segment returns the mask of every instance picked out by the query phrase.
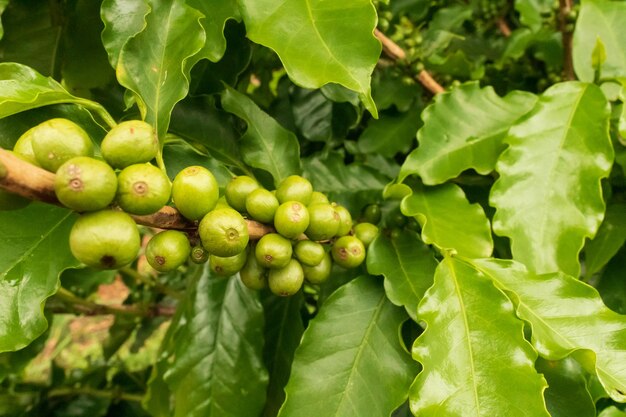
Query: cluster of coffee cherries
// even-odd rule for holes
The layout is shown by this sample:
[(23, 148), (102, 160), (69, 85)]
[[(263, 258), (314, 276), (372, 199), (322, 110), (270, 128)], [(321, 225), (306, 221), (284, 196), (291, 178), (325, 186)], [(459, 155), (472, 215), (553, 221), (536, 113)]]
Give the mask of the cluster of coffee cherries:
[[(141, 252), (141, 237), (136, 223), (131, 215), (140, 216), (156, 213), (171, 202), (183, 216), (197, 226), (197, 231), (164, 230), (153, 235), (145, 247), (145, 256), (151, 267), (160, 272), (173, 271), (190, 260), (196, 263), (208, 262), (213, 274), (230, 277), (238, 272), (245, 286), (255, 289), (267, 287), (276, 295), (287, 296), (296, 293), (306, 280), (313, 284), (323, 283), (330, 275), (333, 262), (345, 268), (355, 268), (364, 261), (366, 248), (378, 233), (378, 227), (369, 223), (360, 223), (354, 227), (350, 212), (342, 206), (330, 202), (324, 194), (315, 191), (307, 179), (296, 175), (287, 177), (272, 191), (266, 189), (250, 176), (235, 176), (225, 187), (224, 195), (220, 199), (218, 182), (210, 171), (202, 166), (190, 166), (179, 172), (171, 182), (163, 171), (150, 163), (157, 155), (159, 144), (152, 126), (140, 120), (125, 121), (110, 130), (103, 140), (100, 149), (102, 158), (95, 158), (91, 139), (81, 127), (66, 119), (51, 119), (27, 131), (17, 142), (13, 150), (15, 154), (33, 164), (55, 173), (55, 194), (63, 205), (82, 214), (72, 227), (69, 241), (72, 254), (86, 265), (101, 269), (117, 269), (133, 262)], [(249, 221), (263, 223), (267, 232), (256, 242), (250, 241)]]

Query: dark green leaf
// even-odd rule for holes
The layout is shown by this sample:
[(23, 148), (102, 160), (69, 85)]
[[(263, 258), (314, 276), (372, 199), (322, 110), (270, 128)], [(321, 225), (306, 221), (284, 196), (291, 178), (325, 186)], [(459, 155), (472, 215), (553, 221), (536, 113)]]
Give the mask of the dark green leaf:
[(333, 103), (323, 94), (321, 90), (313, 90), (297, 88), (291, 96), (291, 100), (294, 122), (304, 137), (309, 140), (314, 141), (329, 141), (332, 137), (333, 131), (332, 127), (333, 117)]
[(626, 204), (612, 204), (607, 207), (604, 220), (600, 226), (595, 237), (585, 245), (585, 276), (590, 277), (604, 267), (607, 263), (618, 251), (623, 245), (626, 240)]
[(626, 253), (622, 251), (610, 261), (600, 277), (600, 281), (596, 287), (601, 296), (604, 303), (612, 310), (620, 314), (626, 314), (626, 285), (624, 285), (624, 265), (626, 265)]
[(240, 15), (238, 6), (236, 0), (189, 0), (188, 4), (204, 14), (204, 18), (200, 20), (206, 36), (206, 40), (203, 48), (199, 53), (201, 58), (207, 58), (214, 62), (220, 61), (226, 49), (226, 39), (223, 34), (226, 23), (229, 19), (240, 20)]
[(392, 157), (400, 152), (406, 153), (412, 145), (418, 129), (421, 124), (419, 116), (419, 109), (414, 107), (406, 112), (395, 115), (388, 115), (382, 114), (379, 119), (372, 119), (360, 136), (358, 142), (358, 147), (360, 152), (365, 153), (377, 154), (388, 157)]
[(587, 389), (586, 373), (578, 363), (573, 359), (569, 357), (559, 361), (549, 361), (538, 357), (536, 364), (537, 371), (543, 374), (548, 383), (548, 387), (545, 392), (547, 408), (550, 413), (551, 417), (595, 417), (595, 404)]
[[(0, 0), (0, 17), (1, 17), (9, 2), (9, 0)], [(4, 34), (4, 27), (2, 26), (2, 22), (0, 19), (0, 40), (3, 38)]]

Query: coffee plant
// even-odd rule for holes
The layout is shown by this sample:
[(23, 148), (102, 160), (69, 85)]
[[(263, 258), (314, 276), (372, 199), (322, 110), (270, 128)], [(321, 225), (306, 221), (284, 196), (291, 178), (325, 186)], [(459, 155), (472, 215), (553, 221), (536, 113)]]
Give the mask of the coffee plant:
[(212, 0), (0, 0), (0, 416), (371, 417), (626, 417), (626, 30), (626, 2), (605, 0)]

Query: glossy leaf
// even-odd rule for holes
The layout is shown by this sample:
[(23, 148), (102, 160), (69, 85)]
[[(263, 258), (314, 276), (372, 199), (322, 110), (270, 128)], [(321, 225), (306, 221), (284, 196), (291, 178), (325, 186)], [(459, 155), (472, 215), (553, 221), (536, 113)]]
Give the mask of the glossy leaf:
[(626, 412), (621, 410), (614, 406), (610, 406), (606, 408), (599, 414), (598, 413), (598, 417), (626, 417)]
[(469, 257), (489, 257), (493, 250), (493, 243), (489, 221), (480, 205), (476, 203), (472, 204), (468, 202), (462, 189), (455, 184), (449, 183), (440, 186), (414, 188), (413, 193), (402, 199), (401, 210), (405, 216), (415, 217), (422, 227), (421, 237), (425, 243), (434, 245), (443, 250), (453, 250), (461, 255)]
[(376, 11), (369, 0), (346, 0), (339, 2), (329, 2), (322, 0), (275, 1), (271, 0), (241, 0), (241, 11), (250, 40), (273, 49), (281, 59), (289, 76), (296, 84), (306, 88), (318, 88), (328, 83), (337, 83), (359, 93), (361, 99), (369, 111), (376, 116), (377, 112), (371, 93), (371, 74), (380, 55), (381, 45), (372, 34), (376, 24)]
[(569, 357), (559, 361), (549, 361), (538, 357), (536, 364), (537, 371), (543, 374), (548, 383), (548, 387), (545, 392), (547, 408), (550, 413), (551, 417), (595, 417), (596, 413), (594, 402), (587, 388), (586, 373), (578, 363), (573, 359)]
[(600, 226), (596, 235), (593, 240), (587, 242), (584, 249), (585, 257), (585, 276), (590, 277), (604, 267), (607, 263), (618, 251), (626, 241), (626, 204), (612, 204), (607, 207), (604, 220)]
[(476, 268), (495, 282), (498, 287), (511, 294), (516, 305), (518, 316), (529, 323), (532, 329), (532, 343), (541, 356), (550, 360), (558, 360), (575, 353), (577, 358), (588, 371), (595, 372), (610, 396), (617, 401), (626, 402), (626, 369), (623, 365), (626, 361), (626, 316), (620, 315), (608, 309), (603, 303), (597, 291), (592, 287), (570, 276), (560, 273), (537, 275), (527, 270), (522, 264), (512, 261), (486, 259), (472, 261)]
[[(0, 0), (0, 17), (1, 17), (9, 2), (9, 0)], [(2, 21), (0, 19), (0, 40), (3, 38), (4, 34), (4, 29), (2, 25)]]
[(206, 40), (203, 48), (200, 53), (200, 57), (205, 58), (205, 57), (214, 62), (220, 61), (226, 49), (226, 39), (224, 36), (224, 28), (228, 20), (233, 19), (239, 21), (240, 19), (239, 9), (236, 0), (189, 0), (188, 5), (200, 11), (205, 16), (200, 20), (206, 36)]
[(596, 75), (592, 63), (592, 54), (599, 38), (606, 51), (607, 60), (601, 66), (601, 78), (613, 78), (626, 77), (626, 56), (624, 52), (624, 45), (626, 41), (626, 35), (623, 30), (622, 22), (626, 19), (626, 4), (622, 2), (595, 0), (586, 0), (582, 2), (574, 33), (573, 48), (573, 56), (574, 68), (579, 79), (591, 83)]
[(187, 95), (189, 87), (189, 74), (192, 66), (198, 59), (193, 57), (200, 51), (205, 41), (204, 31), (199, 22), (203, 15), (185, 4), (184, 0), (150, 0), (151, 11), (146, 17), (145, 28), (127, 41), (124, 45), (119, 56), (117, 71), (118, 82), (130, 90), (133, 91), (143, 117), (146, 121), (154, 126), (160, 140), (162, 142), (169, 126), (171, 112), (175, 105)]
[(492, 223), (496, 234), (511, 238), (513, 258), (525, 264), (530, 270), (540, 273), (562, 271), (578, 277), (580, 268), (578, 256), (586, 237), (594, 236), (602, 220), (605, 208), (600, 185), (601, 179), (609, 175), (613, 159), (613, 151), (608, 132), (609, 108), (602, 91), (594, 85), (572, 82), (556, 84), (544, 93), (535, 108), (526, 119), (512, 128), (506, 141), (510, 147), (501, 155), (496, 168), (500, 176), (492, 188), (489, 204), (497, 209)]
[(533, 94), (513, 91), (503, 98), (499, 97), (491, 87), (481, 89), (478, 83), (469, 83), (437, 96), (433, 104), (426, 108), (422, 114), (424, 125), (418, 132), (419, 147), (405, 159), (398, 179), (402, 181), (409, 175), (419, 175), (424, 183), (430, 185), (440, 184), (471, 168), (481, 174), (489, 174), (495, 167), (496, 161), (505, 147), (503, 141), (509, 128), (521, 117), (532, 109), (537, 100)]
[(186, 343), (176, 343), (171, 363), (163, 378), (174, 395), (175, 412), (173, 416), (197, 417), (220, 416), (246, 417), (260, 414), (264, 404), (267, 381), (267, 372), (262, 362), (263, 328), (264, 323), (262, 306), (258, 298), (258, 292), (247, 289), (237, 276), (225, 279), (209, 275), (209, 268), (205, 267), (191, 291), (183, 313), (183, 321), (172, 338)]
[(107, 52), (111, 65), (116, 69), (119, 58), (122, 49), (129, 39), (142, 31), (145, 27), (146, 23), (145, 19), (150, 10), (148, 0), (103, 0), (101, 7), (101, 18), (104, 23), (104, 28), (102, 32), (102, 42)]
[(487, 417), (498, 416), (549, 417), (543, 398), (543, 392), (547, 385), (544, 379), (534, 368), (536, 353), (524, 338), (523, 323), (515, 317), (514, 307), (508, 298), (477, 270), (461, 261), (451, 258), (445, 258), (436, 270), (434, 284), (428, 291), (418, 309), (418, 315), (428, 326), (413, 346), (413, 357), (422, 364), (423, 369), (414, 382), (409, 393), (412, 414), (427, 417), (432, 416)]
[(69, 231), (75, 220), (75, 215), (66, 210), (43, 204), (31, 204), (28, 208), (16, 211), (0, 211), (0, 290), (0, 352), (13, 351), (23, 348), (45, 331), (48, 325), (43, 313), (43, 303), (58, 290), (59, 276), (64, 269), (81, 265), (71, 254), (68, 241)]
[(365, 129), (359, 137), (358, 146), (360, 152), (370, 154), (378, 154), (388, 157), (392, 157), (401, 152), (403, 153), (408, 151), (417, 132), (418, 128), (421, 124), (418, 111), (419, 109), (415, 107), (409, 111), (396, 115), (383, 115), (378, 119), (374, 119), (370, 121)]
[(294, 121), (295, 124), (306, 139), (313, 141), (320, 141), (324, 142), (332, 139), (333, 129), (333, 102), (326, 97), (321, 90), (299, 89), (294, 90), (290, 98)]
[(300, 148), (296, 136), (291, 132), (282, 127), (278, 122), (263, 111), (248, 97), (231, 88), (227, 88), (222, 94), (222, 104), (225, 110), (244, 120), (248, 127), (241, 139), (240, 146), (240, 151), (246, 164), (252, 167), (262, 169), (271, 174), (277, 186), (287, 176), (301, 173), (300, 155)]
[(599, 283), (594, 285), (600, 294), (605, 305), (614, 311), (620, 314), (626, 314), (626, 285), (624, 285), (624, 265), (626, 265), (626, 253), (622, 250), (611, 260), (602, 272)]
[(402, 347), (398, 334), (399, 327), (408, 316), (388, 301), (383, 290), (374, 277), (362, 276), (335, 291), (322, 307), (305, 332), (300, 346), (296, 351), (291, 374), (286, 390), (287, 398), (280, 411), (279, 417), (305, 416), (343, 417), (386, 416), (404, 402), (409, 384), (416, 372), (416, 366)]
[(369, 273), (373, 275), (383, 275), (386, 294), (390, 301), (396, 305), (404, 306), (411, 318), (417, 322), (417, 308), (426, 291), (433, 284), (433, 278), (437, 263), (431, 251), (419, 238), (415, 232), (408, 230), (402, 230), (395, 234), (388, 236), (381, 234), (371, 243), (367, 251), (367, 268)]

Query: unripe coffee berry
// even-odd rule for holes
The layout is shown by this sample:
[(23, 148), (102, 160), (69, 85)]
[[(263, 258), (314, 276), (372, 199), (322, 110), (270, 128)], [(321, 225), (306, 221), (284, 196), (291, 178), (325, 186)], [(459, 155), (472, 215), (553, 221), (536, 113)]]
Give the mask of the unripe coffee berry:
[(128, 120), (120, 123), (109, 131), (101, 143), (101, 150), (103, 158), (113, 167), (122, 169), (131, 165), (149, 162), (156, 157), (159, 149), (159, 143), (156, 133), (151, 125), (141, 120)]
[(103, 209), (110, 205), (115, 198), (117, 187), (117, 178), (112, 168), (107, 163), (88, 157), (76, 157), (69, 160), (58, 168), (55, 178), (55, 193), (60, 202), (67, 207), (77, 211), (94, 211)]
[(332, 266), (332, 262), (330, 254), (325, 253), (323, 258), (321, 262), (317, 265), (313, 266), (302, 265), (304, 276), (306, 280), (312, 284), (321, 284), (328, 280), (331, 274)]
[(227, 257), (221, 257), (211, 254), (209, 258), (209, 265), (211, 270), (214, 274), (219, 276), (228, 277), (234, 275), (241, 270), (244, 266), (246, 262), (247, 257), (247, 253), (245, 250), (233, 256)]
[(377, 236), (379, 232), (378, 227), (370, 223), (364, 222), (357, 224), (354, 228), (354, 234), (363, 244), (365, 248), (368, 248), (371, 243)]
[(31, 132), (31, 139), (33, 152), (38, 163), (41, 167), (49, 171), (54, 172), (65, 162), (70, 159), (79, 156), (93, 156), (93, 145), (91, 140), (87, 133), (79, 126), (75, 123), (67, 119), (55, 118), (42, 123), (33, 128)]
[(258, 242), (255, 249), (255, 256), (259, 264), (264, 267), (271, 268), (281, 268), (286, 266), (289, 262), (292, 256), (292, 247), (291, 242), (279, 234), (274, 233), (270, 233), (263, 236)]
[(314, 266), (319, 264), (323, 259), (326, 254), (326, 251), (323, 246), (319, 243), (308, 240), (300, 240), (294, 247), (294, 252), (297, 259), (301, 262), (303, 266)]
[(344, 236), (337, 239), (333, 245), (331, 251), (333, 259), (338, 265), (347, 268), (354, 268), (360, 265), (364, 261), (366, 252), (363, 243), (357, 238), (353, 236)]
[(277, 209), (279, 206), (278, 200), (272, 192), (262, 188), (258, 188), (249, 194), (246, 199), (245, 205), (247, 213), (255, 220), (264, 223), (272, 223)]
[(230, 180), (225, 188), (225, 198), (229, 205), (236, 210), (242, 213), (246, 211), (246, 199), (249, 194), (261, 186), (252, 178), (248, 176), (237, 176)]
[(311, 205), (317, 203), (330, 203), (328, 197), (324, 194), (320, 192), (316, 191), (312, 191), (311, 197), (310, 201), (308, 205)]
[(254, 253), (256, 248), (251, 248), (251, 251), (243, 268), (239, 271), (240, 277), (244, 285), (249, 288), (255, 290), (260, 290), (267, 287), (267, 278), (268, 270), (259, 264)]
[(209, 258), (209, 252), (201, 245), (197, 245), (191, 248), (190, 258), (193, 263), (198, 264), (202, 264), (207, 262)]
[(36, 159), (32, 146), (32, 140), (33, 132), (35, 128), (32, 128), (20, 136), (20, 137), (14, 145), (13, 152), (22, 159), (36, 166), (40, 166)]
[(281, 296), (291, 296), (298, 292), (302, 286), (304, 279), (304, 273), (302, 267), (298, 261), (292, 258), (285, 267), (280, 269), (270, 269), (268, 276), (268, 282), (270, 290), (276, 295)]
[(276, 197), (281, 204), (290, 201), (296, 201), (300, 202), (306, 206), (310, 203), (312, 192), (313, 194), (313, 188), (310, 182), (306, 179), (297, 175), (293, 175), (284, 179), (280, 184), (276, 190)]
[(166, 272), (174, 270), (185, 263), (190, 255), (191, 247), (187, 236), (182, 232), (174, 230), (168, 230), (159, 233), (153, 236), (146, 247), (146, 258), (151, 266), (158, 271), (162, 272)]
[(245, 250), (249, 240), (249, 235), (246, 221), (236, 210), (229, 208), (221, 208), (209, 212), (200, 222), (198, 230), (203, 246), (212, 254), (223, 257), (233, 256)]
[(306, 230), (309, 225), (309, 214), (307, 209), (303, 203), (295, 201), (289, 201), (280, 205), (276, 211), (274, 219), (274, 225), (277, 231), (286, 238), (293, 239), (298, 237)]
[(336, 236), (344, 236), (349, 234), (352, 229), (352, 217), (350, 213), (344, 206), (338, 205), (334, 205), (335, 210), (339, 216), (340, 220), (340, 224), (336, 234)]
[(326, 203), (319, 203), (308, 206), (308, 210), (310, 218), (309, 225), (305, 231), (305, 234), (312, 240), (327, 240), (336, 235), (341, 220), (339, 215), (331, 205)]
[(184, 169), (177, 174), (172, 184), (172, 200), (181, 214), (188, 219), (193, 220), (200, 220), (210, 211), (214, 209), (219, 198), (219, 186), (213, 174), (206, 168), (199, 166), (191, 166)]
[(169, 202), (171, 191), (171, 185), (166, 175), (158, 168), (150, 164), (136, 164), (123, 169), (119, 174), (118, 179), (117, 202), (123, 210), (129, 213), (140, 215), (144, 215), (151, 214), (156, 212)]

